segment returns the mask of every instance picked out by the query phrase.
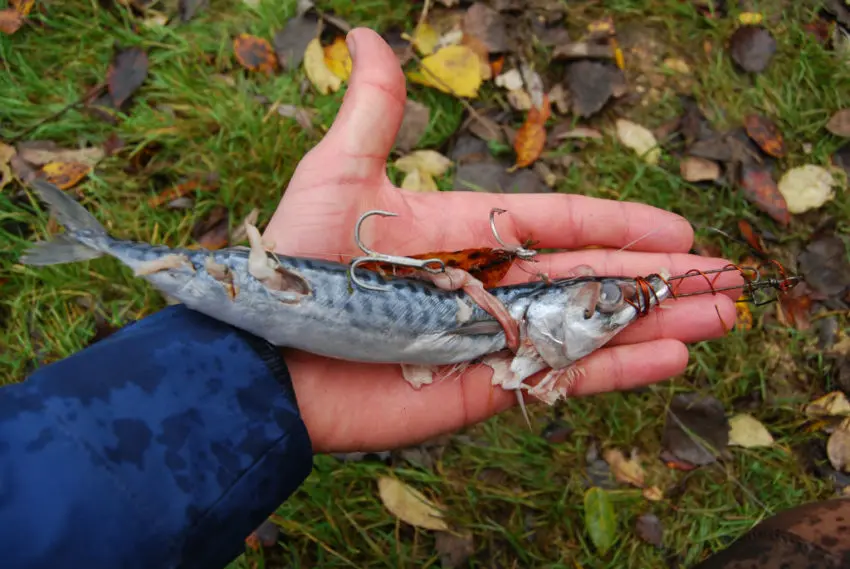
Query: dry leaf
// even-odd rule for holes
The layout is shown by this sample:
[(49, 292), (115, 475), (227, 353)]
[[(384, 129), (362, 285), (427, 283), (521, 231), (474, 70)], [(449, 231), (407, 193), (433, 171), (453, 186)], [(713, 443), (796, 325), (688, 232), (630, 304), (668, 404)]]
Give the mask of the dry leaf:
[(41, 174), (45, 180), (63, 190), (69, 189), (78, 183), (91, 171), (91, 167), (86, 164), (74, 162), (50, 162), (42, 167)]
[(716, 181), (721, 175), (720, 165), (716, 162), (706, 159), (694, 156), (689, 156), (680, 162), (680, 173), (684, 180), (691, 182), (710, 181)]
[(332, 73), (344, 81), (348, 80), (352, 70), (352, 62), (347, 45), (343, 37), (337, 37), (331, 45), (324, 48), (325, 64)]
[(626, 119), (618, 119), (616, 122), (617, 135), (621, 143), (633, 150), (645, 161), (650, 164), (657, 164), (660, 158), (661, 151), (653, 133), (648, 129), (644, 127)]
[[(679, 468), (691, 468), (715, 462), (717, 454), (723, 451), (728, 444), (728, 421), (722, 403), (712, 396), (704, 396), (693, 392), (674, 396), (670, 404), (662, 438), (662, 443), (672, 460), (667, 460), (668, 466)], [(680, 461), (687, 463), (687, 467), (676, 463)]]
[(6, 185), (12, 181), (13, 175), (10, 166), (10, 162), (16, 154), (15, 148), (0, 141), (0, 190), (2, 190)]
[(739, 330), (751, 330), (753, 325), (753, 317), (749, 305), (745, 302), (742, 301), (746, 299), (746, 295), (742, 294), (736, 303), (736, 321), (734, 327)]
[(603, 455), (604, 459), (609, 465), (613, 474), (618, 481), (630, 484), (641, 489), (644, 485), (645, 473), (636, 455), (634, 455), (630, 458), (626, 458), (620, 450), (616, 449), (609, 449)]
[(197, 190), (206, 191), (212, 190), (214, 186), (212, 183), (216, 181), (216, 176), (212, 175), (205, 178), (195, 178), (179, 183), (164, 190), (158, 194), (149, 198), (148, 203), (149, 207), (158, 207), (162, 205), (187, 196)]
[(9, 0), (9, 7), (15, 9), (20, 15), (24, 16), (28, 15), (31, 11), (35, 3), (35, 0)]
[(408, 73), (408, 78), (412, 81), (460, 97), (473, 98), (478, 95), (478, 90), (482, 82), (479, 57), (472, 49), (464, 45), (452, 45), (441, 48), (433, 54), (422, 59), (422, 69)]
[(417, 150), (395, 161), (394, 166), (405, 173), (410, 173), (416, 169), (435, 177), (444, 175), (452, 163), (450, 159), (433, 150)]
[(826, 129), (834, 135), (842, 137), (850, 137), (850, 109), (842, 109), (835, 113), (826, 124)]
[(850, 402), (842, 391), (834, 391), (817, 399), (806, 405), (804, 412), (809, 418), (815, 418), (833, 416), (850, 416)]
[(783, 157), (786, 153), (786, 148), (782, 134), (776, 124), (765, 117), (757, 114), (750, 114), (745, 117), (744, 121), (745, 129), (749, 137), (753, 139), (765, 153), (775, 157)]
[(217, 250), (229, 245), (229, 212), (227, 208), (221, 205), (217, 205), (208, 213), (206, 217), (199, 219), (192, 227), (191, 236), (197, 242), (188, 248), (196, 248), (200, 247), (209, 250)]
[(98, 147), (91, 147), (79, 149), (65, 149), (49, 141), (29, 141), (18, 144), (17, 149), (18, 155), (29, 164), (36, 166), (42, 166), (50, 162), (76, 162), (93, 166), (106, 155), (105, 149)]
[(439, 33), (431, 26), (427, 22), (423, 22), (421, 25), (418, 25), (413, 34), (413, 45), (421, 55), (426, 56), (431, 55), (434, 51), (439, 40)]
[(379, 496), (385, 507), (394, 515), (404, 522), (417, 527), (445, 532), (449, 529), (441, 513), (434, 504), (427, 499), (422, 493), (410, 487), (396, 478), (385, 476), (381, 476), (378, 481)]
[(304, 53), (303, 62), (304, 67), (307, 77), (320, 93), (324, 95), (338, 91), (342, 84), (342, 80), (329, 69), (325, 61), (324, 51), (320, 42), (319, 38), (315, 38), (308, 43)]
[(274, 48), (280, 65), (285, 71), (294, 69), (301, 65), (305, 51), (310, 41), (318, 36), (320, 28), (318, 19), (311, 16), (300, 15), (289, 20), (283, 29), (276, 32), (273, 39)]
[(837, 470), (841, 472), (850, 472), (850, 441), (850, 418), (845, 418), (830, 436), (827, 442), (827, 454), (831, 464)]
[(730, 52), (733, 60), (744, 72), (759, 73), (766, 69), (777, 48), (777, 43), (769, 31), (760, 26), (745, 25), (737, 29), (730, 38)]
[(647, 500), (652, 501), (660, 501), (664, 498), (664, 494), (662, 490), (656, 486), (651, 486), (643, 489), (642, 494)]
[(783, 226), (787, 226), (790, 222), (790, 214), (785, 198), (779, 189), (770, 172), (761, 166), (742, 166), (740, 184), (746, 198), (753, 203), (762, 211), (766, 213)]
[(238, 35), (233, 41), (233, 47), (235, 56), (237, 60), (243, 67), (252, 71), (258, 71), (270, 75), (277, 69), (278, 60), (275, 52), (271, 45), (267, 40), (248, 34), (243, 33)]
[(501, 53), (510, 50), (506, 23), (503, 17), (498, 11), (482, 2), (475, 2), (467, 11), (464, 17), (462, 26), (464, 33), (473, 36), (482, 42), (489, 53)]
[(421, 192), (430, 192), (439, 191), (439, 188), (431, 175), (418, 169), (415, 169), (406, 174), (400, 187), (407, 190)]
[(108, 92), (116, 109), (120, 108), (144, 82), (147, 76), (149, 63), (147, 54), (140, 47), (131, 47), (117, 52), (107, 72)]
[(532, 108), (532, 100), (530, 95), (525, 91), (521, 89), (509, 91), (506, 96), (510, 105), (517, 110), (526, 111)]
[(663, 530), (659, 518), (654, 514), (647, 513), (640, 516), (637, 520), (635, 530), (638, 536), (644, 541), (659, 548), (663, 547)]
[(729, 421), (730, 430), (729, 435), (729, 445), (740, 446), (746, 448), (768, 447), (773, 445), (774, 441), (772, 436), (762, 423), (749, 414), (741, 413), (730, 418)]
[(740, 23), (744, 25), (756, 25), (761, 23), (763, 19), (762, 13), (752, 12), (742, 12), (738, 18)]
[(789, 213), (796, 214), (819, 208), (836, 196), (833, 187), (836, 183), (831, 173), (822, 167), (810, 164), (794, 168), (788, 171), (783, 175), (778, 184), (778, 189), (786, 201)]
[(458, 535), (447, 532), (439, 532), (436, 537), (435, 544), (435, 548), (441, 559), (441, 567), (444, 569), (458, 569), (464, 565), (469, 557), (475, 552), (473, 539), (473, 535), (468, 532)]
[(517, 156), (513, 169), (525, 167), (535, 162), (545, 147), (547, 134), (545, 124), (551, 113), (548, 98), (544, 98), (544, 107), (540, 110), (533, 106), (529, 110), (525, 121), (518, 131), (513, 146)]
[(4, 10), (0, 10), (0, 32), (10, 35), (18, 31), (23, 24), (24, 20), (24, 17), (14, 9), (6, 9)]

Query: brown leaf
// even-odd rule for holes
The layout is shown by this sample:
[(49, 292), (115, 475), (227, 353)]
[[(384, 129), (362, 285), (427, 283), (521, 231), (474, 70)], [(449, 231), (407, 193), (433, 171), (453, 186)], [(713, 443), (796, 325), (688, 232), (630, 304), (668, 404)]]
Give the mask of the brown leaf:
[(288, 104), (275, 104), (272, 110), (276, 111), (281, 116), (294, 119), (303, 129), (309, 132), (315, 132), (313, 125), (313, 121), (317, 113), (314, 109), (309, 109)]
[(407, 153), (415, 147), (424, 134), (428, 127), (430, 120), (430, 110), (428, 106), (408, 98), (405, 103), (404, 116), (398, 132), (395, 143), (399, 151), (403, 153)]
[(463, 19), (462, 28), (465, 34), (471, 35), (479, 39), (491, 54), (505, 52), (510, 50), (507, 34), (507, 28), (503, 16), (498, 12), (486, 4), (477, 1), (469, 7)]
[(850, 285), (850, 266), (847, 261), (846, 248), (843, 240), (835, 235), (826, 235), (809, 243), (806, 248), (798, 257), (799, 269), (808, 286), (824, 297), (829, 298), (841, 297)]
[(460, 165), (455, 171), (453, 191), (474, 191), (498, 193), (549, 193), (549, 189), (536, 173), (527, 169), (519, 169), (512, 172), (508, 171), (508, 165), (495, 161), (483, 161)]
[(544, 106), (542, 110), (532, 107), (528, 112), (525, 122), (518, 131), (513, 147), (516, 153), (515, 167), (520, 168), (530, 165), (535, 162), (546, 145), (546, 134), (545, 123), (551, 113), (548, 98), (544, 98)]
[(237, 60), (243, 67), (252, 71), (256, 71), (271, 75), (277, 68), (277, 57), (270, 43), (266, 40), (253, 35), (243, 33), (234, 38), (233, 44), (234, 53)]
[(675, 396), (670, 404), (664, 429), (662, 445), (677, 458), (693, 465), (700, 466), (715, 462), (716, 453), (722, 452), (728, 444), (729, 436), (729, 426), (722, 403), (714, 397), (708, 396), (703, 397), (695, 393), (690, 393)]
[(140, 47), (131, 47), (117, 52), (107, 72), (108, 91), (115, 107), (120, 109), (123, 105), (144, 82), (147, 76), (149, 63), (147, 54)]
[(447, 532), (439, 532), (436, 537), (435, 544), (436, 550), (441, 560), (441, 567), (448, 569), (456, 569), (462, 567), (468, 559), (475, 551), (472, 534), (468, 533), (457, 535)]
[(762, 211), (766, 213), (783, 226), (787, 226), (790, 222), (791, 217), (788, 211), (786, 201), (778, 189), (777, 185), (769, 171), (759, 166), (746, 166), (742, 166), (740, 185), (746, 198), (753, 203)]
[(179, 0), (178, 5), (178, 12), (182, 22), (189, 22), (201, 8), (205, 8), (209, 5), (209, 0)]
[(25, 161), (34, 166), (42, 166), (51, 162), (76, 162), (92, 166), (96, 165), (106, 154), (105, 149), (98, 147), (91, 147), (76, 149), (65, 149), (50, 141), (41, 141), (37, 140), (21, 142), (17, 146), (18, 155)]
[(837, 149), (831, 158), (833, 165), (844, 170), (849, 180), (850, 178), (850, 142)]
[(212, 184), (216, 179), (215, 175), (204, 178), (194, 178), (175, 185), (150, 198), (147, 204), (151, 207), (157, 207), (188, 195), (197, 191), (208, 191), (214, 188)]
[(655, 514), (647, 513), (638, 517), (635, 529), (637, 536), (645, 542), (660, 548), (663, 546), (663, 529), (659, 519)]
[(191, 235), (199, 247), (210, 250), (216, 250), (227, 246), (229, 242), (229, 212), (227, 208), (221, 205), (217, 205), (208, 213), (206, 217), (199, 220), (195, 223), (191, 231)]
[(680, 162), (680, 173), (684, 180), (691, 182), (710, 181), (716, 181), (720, 176), (721, 172), (719, 164), (713, 161), (694, 156), (688, 156)]
[(744, 123), (748, 136), (754, 140), (765, 153), (775, 157), (783, 157), (786, 153), (786, 146), (782, 135), (775, 123), (763, 116), (756, 114), (750, 114), (745, 117)]
[(91, 166), (82, 163), (74, 162), (50, 162), (41, 168), (40, 176), (48, 182), (63, 190), (69, 189), (81, 181), (91, 170)]
[(9, 35), (13, 34), (20, 29), (24, 21), (24, 17), (14, 9), (6, 9), (4, 10), (0, 10), (0, 32)]
[(843, 472), (850, 472), (850, 417), (842, 421), (839, 426), (830, 436), (827, 442), (827, 454), (831, 464), (837, 470)]
[(284, 71), (289, 71), (297, 68), (301, 64), (307, 45), (319, 34), (319, 21), (311, 15), (301, 15), (289, 20), (283, 29), (277, 32), (273, 39), (274, 47), (278, 61)]
[(621, 71), (611, 64), (587, 60), (584, 60), (569, 64), (567, 72), (567, 81), (571, 95), (573, 110), (578, 117), (589, 117), (601, 110), (610, 98), (614, 95), (616, 87), (623, 82), (623, 75)]
[(760, 73), (766, 68), (777, 49), (776, 41), (768, 30), (761, 26), (745, 25), (737, 29), (730, 38), (730, 52), (733, 60), (743, 71), (751, 73)]
[(833, 114), (825, 126), (827, 130), (834, 135), (842, 137), (850, 137), (850, 109), (842, 109)]
[(613, 474), (617, 480), (634, 486), (640, 488), (644, 488), (645, 475), (644, 471), (636, 454), (627, 459), (619, 449), (608, 449), (603, 454), (603, 458), (609, 465)]
[(746, 241), (754, 250), (760, 253), (765, 254), (763, 242), (760, 236), (749, 222), (741, 218), (738, 223), (739, 230)]
[(803, 283), (798, 285), (786, 294), (779, 295), (779, 301), (777, 305), (778, 313), (778, 319), (781, 324), (791, 326), (798, 330), (807, 330), (811, 327), (810, 318), (810, 314), (812, 306), (812, 299), (808, 292), (808, 287)]
[(491, 142), (505, 143), (506, 137), (503, 127), (498, 124), (495, 120), (487, 116), (478, 114), (478, 116), (470, 116), (468, 128), (470, 132), (479, 138), (485, 141)]
[(23, 16), (29, 15), (35, 3), (35, 0), (9, 0), (9, 7), (14, 9)]

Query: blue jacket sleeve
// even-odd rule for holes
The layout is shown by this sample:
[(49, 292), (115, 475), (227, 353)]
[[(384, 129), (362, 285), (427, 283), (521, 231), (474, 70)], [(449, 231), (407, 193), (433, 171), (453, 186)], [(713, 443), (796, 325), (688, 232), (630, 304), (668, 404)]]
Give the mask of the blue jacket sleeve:
[(302, 423), (285, 365), (274, 349), (261, 340), (181, 306), (172, 306), (126, 327), (70, 357), (40, 369), (22, 383), (0, 388), (0, 529), (0, 565), (14, 569), (67, 568), (108, 569), (223, 568), (244, 550), (244, 539), (302, 483), (312, 469), (312, 447)]

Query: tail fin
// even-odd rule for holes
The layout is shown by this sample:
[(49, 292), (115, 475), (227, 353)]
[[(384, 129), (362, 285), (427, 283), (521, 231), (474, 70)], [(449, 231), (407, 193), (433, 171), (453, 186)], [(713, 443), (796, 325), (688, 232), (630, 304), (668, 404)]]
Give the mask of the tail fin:
[(41, 199), (49, 205), (51, 211), (61, 225), (65, 227), (66, 233), (58, 235), (53, 240), (33, 244), (20, 259), (21, 264), (32, 265), (51, 265), (93, 259), (101, 256), (106, 253), (98, 243), (109, 239), (105, 229), (90, 212), (68, 195), (52, 184), (40, 180), (36, 180), (31, 183)]

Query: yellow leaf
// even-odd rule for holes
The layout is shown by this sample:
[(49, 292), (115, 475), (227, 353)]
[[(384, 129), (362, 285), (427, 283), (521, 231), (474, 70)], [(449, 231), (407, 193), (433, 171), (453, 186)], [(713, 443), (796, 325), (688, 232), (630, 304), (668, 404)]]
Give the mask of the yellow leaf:
[(440, 512), (433, 503), (428, 500), (423, 494), (395, 478), (383, 476), (378, 479), (379, 496), (385, 507), (394, 515), (403, 521), (416, 527), (440, 531), (445, 531), (449, 529)]
[(626, 146), (632, 149), (648, 163), (653, 165), (658, 163), (661, 152), (654, 134), (648, 129), (631, 121), (624, 119), (618, 119), (616, 122), (616, 129), (619, 140)]
[(729, 444), (747, 448), (768, 447), (773, 445), (774, 441), (772, 436), (763, 424), (749, 414), (742, 413), (729, 418)]
[(417, 26), (413, 36), (413, 46), (419, 51), (421, 55), (426, 56), (433, 53), (439, 40), (439, 35), (435, 29), (426, 22), (423, 22), (421, 25)]
[(324, 51), (321, 45), (319, 38), (315, 38), (308, 43), (304, 54), (303, 65), (308, 78), (311, 82), (321, 94), (326, 95), (332, 92), (336, 92), (342, 86), (342, 80), (331, 71), (327, 66), (325, 62)]
[(616, 449), (605, 450), (604, 457), (603, 457), (610, 467), (617, 480), (641, 488), (644, 486), (645, 475), (642, 466), (635, 456), (629, 459), (624, 456), (622, 452)]
[(761, 23), (763, 19), (762, 13), (750, 12), (744, 12), (739, 15), (739, 22), (744, 25), (757, 25)]
[(659, 501), (663, 499), (664, 495), (662, 490), (656, 486), (654, 486), (643, 489), (642, 494), (647, 500), (654, 501)]
[(345, 82), (349, 78), (352, 70), (352, 61), (345, 40), (341, 37), (337, 37), (331, 45), (324, 48), (324, 56), (325, 64), (332, 73)]
[(406, 174), (401, 186), (402, 189), (413, 191), (424, 192), (439, 191), (439, 188), (431, 175), (417, 168)]
[(442, 176), (452, 164), (451, 160), (439, 153), (433, 150), (417, 150), (395, 161), (395, 167), (408, 174), (417, 169), (432, 176)]
[(9, 163), (16, 153), (15, 148), (0, 141), (0, 190), (2, 190), (6, 185), (12, 181), (13, 175)]
[(69, 189), (78, 183), (90, 172), (91, 168), (89, 165), (77, 162), (50, 162), (42, 167), (41, 173), (46, 181), (54, 185), (63, 190)]
[(741, 295), (738, 300), (740, 301), (736, 303), (736, 314), (737, 312), (735, 328), (742, 330), (751, 330), (753, 325), (753, 317), (750, 309), (747, 303), (742, 301), (746, 300), (746, 295)]
[(835, 191), (836, 181), (828, 170), (816, 165), (808, 164), (790, 169), (782, 176), (777, 185), (779, 191), (786, 200), (788, 212), (796, 214), (819, 208), (835, 197)]
[(805, 409), (805, 414), (809, 417), (814, 417), (850, 415), (850, 403), (845, 395), (842, 391), (834, 391), (821, 397), (807, 405)]
[(440, 49), (435, 53), (422, 59), (422, 69), (408, 73), (408, 78), (412, 81), (460, 97), (475, 98), (478, 94), (478, 90), (482, 82), (479, 56), (466, 45), (450, 45)]

